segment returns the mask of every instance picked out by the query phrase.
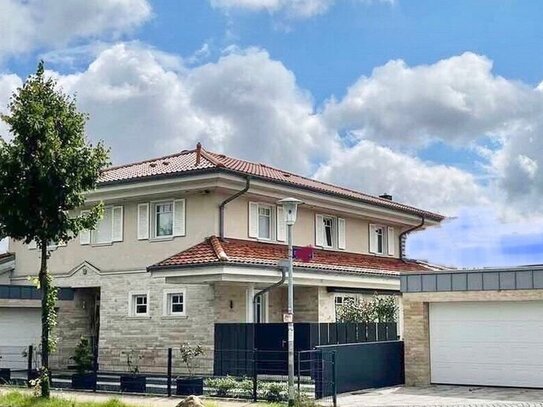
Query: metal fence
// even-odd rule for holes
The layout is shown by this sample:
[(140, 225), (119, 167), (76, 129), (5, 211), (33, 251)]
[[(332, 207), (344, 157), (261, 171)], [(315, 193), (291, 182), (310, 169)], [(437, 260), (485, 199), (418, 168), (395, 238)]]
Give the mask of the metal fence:
[[(59, 350), (51, 355), (51, 387), (56, 388), (70, 388), (80, 390), (156, 394), (171, 396), (196, 394), (212, 396), (272, 401), (286, 401), (288, 391), (288, 376), (284, 373), (287, 369), (287, 351), (245, 350), (206, 350), (204, 354), (196, 358), (190, 366), (183, 362), (181, 351), (175, 348), (131, 349), (110, 348), (100, 350), (100, 356), (94, 361), (92, 370), (82, 376), (77, 374), (70, 354)], [(301, 397), (319, 400), (319, 404), (325, 406), (336, 406), (334, 352), (323, 350), (296, 352), (295, 359), (296, 388)], [(0, 347), (0, 368), (10, 365), (9, 369), (0, 369), (0, 384), (25, 385), (38, 376), (40, 351), (30, 346), (13, 348)], [(5, 370), (10, 370), (8, 377)]]

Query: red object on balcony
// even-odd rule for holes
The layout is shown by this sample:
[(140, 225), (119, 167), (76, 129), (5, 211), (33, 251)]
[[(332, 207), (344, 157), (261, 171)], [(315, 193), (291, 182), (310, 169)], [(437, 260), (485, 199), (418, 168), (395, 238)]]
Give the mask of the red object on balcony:
[(313, 259), (314, 251), (313, 247), (312, 246), (309, 246), (305, 247), (294, 247), (293, 250), (293, 258), (302, 262), (309, 262)]

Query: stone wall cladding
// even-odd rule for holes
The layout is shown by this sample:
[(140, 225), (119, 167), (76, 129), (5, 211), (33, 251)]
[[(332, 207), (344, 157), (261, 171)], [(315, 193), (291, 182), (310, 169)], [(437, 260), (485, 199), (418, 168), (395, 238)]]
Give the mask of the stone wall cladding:
[(222, 283), (214, 283), (215, 299), (215, 322), (221, 323), (236, 322), (246, 322), (246, 306), (247, 286), (243, 285), (239, 285)]
[(453, 292), (433, 292), (403, 293), (402, 298), (402, 303), (404, 323), (403, 334), (405, 346), (405, 379), (407, 385), (429, 385), (431, 380), (430, 360), (429, 315), (429, 303), (436, 302), (463, 302), (496, 301), (543, 301), (543, 290), (503, 290), (501, 291), (475, 291)]

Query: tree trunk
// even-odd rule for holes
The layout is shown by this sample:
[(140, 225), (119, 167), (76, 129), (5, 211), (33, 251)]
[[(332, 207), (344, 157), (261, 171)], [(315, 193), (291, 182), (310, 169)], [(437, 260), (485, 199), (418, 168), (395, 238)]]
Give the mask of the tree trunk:
[(50, 395), (50, 383), (49, 360), (49, 333), (50, 329), (49, 324), (49, 316), (50, 312), (48, 298), (50, 289), (49, 284), (49, 280), (47, 277), (47, 241), (41, 240), (41, 265), (39, 275), (39, 279), (42, 295), (41, 309), (42, 313), (41, 317), (42, 323), (41, 346), (41, 359), (42, 367), (40, 371), (41, 392), (41, 396), (48, 399)]

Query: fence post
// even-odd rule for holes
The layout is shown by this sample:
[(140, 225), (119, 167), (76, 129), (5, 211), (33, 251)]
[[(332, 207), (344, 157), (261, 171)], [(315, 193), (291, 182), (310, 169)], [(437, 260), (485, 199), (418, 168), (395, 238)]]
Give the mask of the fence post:
[(300, 397), (301, 391), (301, 382), (300, 378), (301, 374), (301, 351), (299, 351), (298, 354), (298, 364), (297, 362), (298, 368), (298, 376), (297, 381), (298, 393), (298, 397)]
[(167, 365), (167, 393), (168, 397), (171, 397), (172, 374), (172, 348), (168, 348)]
[(332, 376), (333, 386), (332, 390), (333, 394), (333, 407), (337, 407), (337, 377), (336, 356), (336, 351), (333, 351), (332, 354), (332, 369), (333, 374)]
[(28, 348), (28, 352), (27, 357), (28, 355), (27, 362), (27, 384), (29, 388), (30, 386), (30, 382), (32, 379), (32, 365), (33, 351), (33, 347), (31, 344)]
[(258, 356), (257, 358), (258, 353), (256, 348), (254, 348), (253, 351), (253, 401), (256, 402), (257, 400), (257, 390), (258, 370), (258, 362), (257, 364)]
[(95, 392), (97, 391), (98, 373), (98, 354), (96, 350), (92, 353), (94, 353), (93, 358), (93, 365), (92, 367), (94, 375), (93, 390)]

